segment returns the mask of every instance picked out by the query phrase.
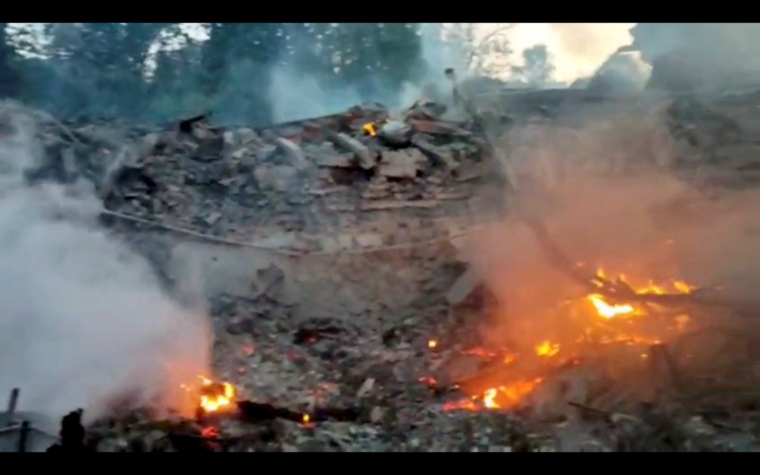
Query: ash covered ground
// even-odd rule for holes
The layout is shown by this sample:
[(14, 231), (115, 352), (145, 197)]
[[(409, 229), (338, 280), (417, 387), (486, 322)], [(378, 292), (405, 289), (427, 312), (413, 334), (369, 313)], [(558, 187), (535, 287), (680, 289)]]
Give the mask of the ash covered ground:
[[(0, 390), (17, 386), (32, 399), (22, 410), (51, 412), (87, 408), (88, 441), (104, 451), (755, 451), (758, 377), (754, 346), (759, 305), (752, 297), (760, 264), (756, 236), (760, 228), (756, 191), (760, 132), (755, 94), (664, 97), (649, 94), (600, 96), (583, 90), (522, 92), (496, 96), (481, 104), (482, 114), (492, 119), (496, 154), (473, 121), (438, 104), (422, 103), (389, 121), (383, 107), (363, 105), (339, 115), (259, 130), (217, 128), (200, 116), (154, 131), (113, 123), (67, 124), (18, 107), (6, 107), (6, 148), (19, 131), (17, 115), (33, 123), (32, 134), (20, 146), (33, 148), (36, 159), (24, 173), (25, 186), (87, 196), (92, 208), (82, 216), (58, 209), (50, 219), (81, 220), (123, 252), (137, 254), (150, 272), (134, 273), (132, 294), (102, 293), (111, 306), (76, 309), (100, 320), (86, 340), (104, 340), (93, 348), (68, 334), (81, 356), (68, 366), (71, 346), (58, 349), (61, 372), (68, 376), (84, 360), (100, 359), (109, 374), (133, 353), (141, 355), (112, 384), (83, 388), (76, 380), (59, 382), (59, 407), (45, 383), (52, 375), (34, 372), (18, 383), (3, 376)], [(200, 375), (234, 385), (236, 398), (259, 406), (210, 412), (197, 421), (185, 403), (181, 416), (133, 408), (117, 414), (114, 401), (136, 387), (146, 408), (151, 397), (167, 407), (182, 397), (166, 387), (192, 383)], [(550, 263), (528, 227), (512, 216), (511, 209), (530, 206), (577, 268), (603, 274), (619, 297), (581, 286)], [(135, 282), (147, 275), (156, 282), (144, 283), (166, 307), (126, 305), (145, 295)], [(126, 345), (153, 337), (151, 322), (169, 335), (140, 351)], [(110, 341), (103, 331), (124, 332), (138, 323), (143, 332)], [(32, 361), (50, 357), (36, 346), (16, 349)], [(208, 326), (180, 327), (206, 314)], [(505, 170), (518, 190), (507, 193)], [(95, 272), (84, 280), (110, 279)], [(112, 341), (127, 342), (116, 349), (105, 346)], [(168, 308), (177, 318), (163, 318)]]

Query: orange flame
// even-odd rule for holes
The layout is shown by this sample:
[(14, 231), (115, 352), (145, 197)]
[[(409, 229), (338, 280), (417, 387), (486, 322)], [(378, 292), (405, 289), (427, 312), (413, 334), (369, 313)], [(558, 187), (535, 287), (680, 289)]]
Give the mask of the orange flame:
[[(597, 317), (584, 322), (582, 332), (575, 343), (585, 345), (592, 343), (600, 344), (653, 345), (661, 342), (661, 335), (648, 335), (628, 334), (629, 328), (627, 320), (621, 325), (599, 322), (598, 317), (608, 320), (622, 318), (645, 316), (650, 312), (650, 306), (634, 302), (612, 302), (600, 293), (595, 292), (586, 295), (584, 301), (592, 305), (582, 305), (584, 321), (589, 317)], [(519, 379), (511, 382), (494, 381), (491, 388), (465, 398), (444, 404), (443, 409), (447, 411), (458, 410), (475, 411), (493, 409), (513, 409), (524, 403), (526, 398), (544, 381), (542, 377), (531, 379)], [(647, 281), (645, 285), (635, 286), (626, 280), (625, 276), (619, 275), (615, 281), (626, 285), (638, 295), (660, 295), (674, 292), (687, 294), (693, 291), (694, 287), (681, 281), (673, 281), (659, 286), (652, 281)], [(545, 358), (553, 357), (560, 352), (560, 344), (545, 339), (533, 348), (536, 355)], [(689, 325), (690, 319), (687, 315), (678, 315), (666, 330), (682, 330)], [(479, 356), (491, 360), (498, 354), (480, 347), (462, 351), (467, 355)], [(508, 352), (504, 357), (503, 364), (511, 364), (521, 357)], [(575, 348), (572, 342), (562, 342), (562, 352), (572, 354)], [(599, 280), (595, 283), (601, 288), (608, 279), (600, 269), (597, 273)], [(432, 348), (436, 345), (435, 340), (430, 340), (428, 346)], [(578, 359), (570, 359), (567, 363), (578, 364)], [(645, 360), (648, 354), (642, 353), (640, 357)]]
[[(614, 304), (608, 303), (602, 295), (594, 293), (587, 296), (587, 300), (591, 302), (599, 316), (609, 319), (626, 316), (639, 316), (644, 314), (643, 310), (629, 304)], [(634, 287), (627, 281), (625, 275), (619, 275), (617, 280), (630, 286), (636, 294), (643, 295), (661, 295), (667, 293), (666, 288), (656, 284), (651, 280), (644, 286)], [(682, 281), (670, 281), (670, 285), (677, 293), (687, 294), (692, 292), (696, 288)], [(608, 279), (602, 269), (597, 271), (597, 276), (601, 279)]]
[(376, 126), (372, 123), (367, 123), (362, 126), (362, 130), (368, 135), (374, 138), (377, 134), (377, 130)]
[(488, 389), (481, 395), (446, 403), (443, 407), (443, 411), (464, 410), (477, 411), (483, 409), (508, 409), (516, 407), (526, 396), (534, 391), (536, 387), (543, 382), (543, 378), (534, 378), (536, 379), (518, 381), (509, 385), (495, 387)]
[(601, 295), (597, 294), (590, 294), (587, 298), (594, 306), (598, 314), (603, 317), (609, 319), (625, 315), (630, 315), (635, 313), (634, 307), (630, 305), (612, 305), (607, 303)]
[(556, 355), (559, 351), (559, 345), (551, 342), (547, 340), (543, 342), (535, 348), (536, 354), (539, 356), (545, 356), (547, 357)]
[(235, 388), (230, 383), (224, 382), (218, 383), (210, 380), (202, 376), (198, 376), (201, 381), (200, 396), (200, 407), (206, 412), (220, 412), (231, 408), (236, 394)]

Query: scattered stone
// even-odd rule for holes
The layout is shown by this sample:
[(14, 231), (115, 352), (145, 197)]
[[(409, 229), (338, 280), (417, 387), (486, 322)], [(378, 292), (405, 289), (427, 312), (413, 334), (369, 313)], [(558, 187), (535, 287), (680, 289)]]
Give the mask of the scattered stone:
[(382, 153), (378, 171), (380, 175), (391, 178), (416, 178), (419, 173), (423, 171), (427, 162), (426, 158), (419, 150), (413, 149), (407, 149), (402, 151), (386, 151)]
[(206, 222), (209, 226), (213, 226), (222, 217), (221, 213), (217, 212), (214, 212), (207, 216), (205, 220)]
[(289, 166), (268, 166), (264, 165), (256, 168), (254, 171), (254, 176), (259, 187), (265, 190), (271, 190), (280, 192), (295, 191), (298, 186), (298, 170)]
[(369, 170), (376, 166), (376, 156), (363, 144), (357, 140), (343, 133), (339, 133), (330, 135), (331, 140), (337, 145), (342, 148), (353, 153), (358, 161), (360, 167), (364, 169)]
[(247, 145), (253, 143), (261, 143), (261, 139), (257, 133), (253, 129), (249, 128), (242, 128), (235, 131), (238, 139), (238, 143), (242, 145)]
[(300, 147), (291, 140), (280, 137), (275, 140), (276, 145), (284, 152), (290, 163), (290, 165), (299, 170), (304, 170), (308, 168), (309, 164), (305, 157), (303, 152)]
[(399, 121), (389, 121), (378, 130), (378, 136), (386, 143), (391, 146), (398, 147), (405, 147), (409, 145), (413, 130), (410, 126), (403, 122)]

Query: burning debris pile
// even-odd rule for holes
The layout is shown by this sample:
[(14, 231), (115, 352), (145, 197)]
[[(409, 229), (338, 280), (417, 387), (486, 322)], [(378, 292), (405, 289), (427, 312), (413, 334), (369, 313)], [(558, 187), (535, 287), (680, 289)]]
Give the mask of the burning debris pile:
[[(746, 317), (759, 314), (756, 304), (729, 297), (713, 285), (698, 284), (647, 268), (631, 277), (571, 259), (558, 244), (572, 243), (563, 233), (550, 234), (544, 222), (527, 213), (514, 220), (501, 214), (503, 185), (492, 147), (476, 120), (458, 120), (442, 105), (421, 102), (396, 117), (380, 106), (365, 105), (337, 115), (262, 129), (215, 127), (205, 115), (183, 120), (159, 132), (109, 124), (97, 126), (42, 120), (41, 137), (48, 162), (28, 175), (31, 182), (50, 178), (73, 184), (79, 176), (94, 182), (104, 204), (103, 219), (114, 233), (133, 242), (160, 238), (166, 247), (158, 252), (142, 246), (160, 273), (172, 274), (166, 262), (180, 260), (178, 249), (191, 241), (208, 241), (214, 250), (191, 246), (189, 254), (210, 256), (201, 267), (243, 267), (222, 285), (219, 273), (208, 279), (217, 286), (204, 289), (215, 334), (214, 372), (186, 382), (181, 393), (197, 410), (194, 418), (128, 409), (88, 425), (88, 444), (100, 451), (700, 451), (758, 450), (756, 422), (748, 413), (755, 405), (757, 335)], [(527, 231), (554, 276), (547, 280), (493, 279), (479, 265), (466, 266), (473, 253), (493, 255), (491, 247), (480, 247), (475, 230), (466, 238), (452, 231), (462, 224), (492, 222)], [(696, 135), (716, 147), (709, 119), (702, 129), (685, 124), (683, 105), (671, 105), (668, 125), (676, 141)], [(543, 124), (566, 112), (549, 111), (540, 96), (535, 108), (515, 109), (501, 127), (533, 127), (537, 109)], [(515, 303), (502, 297), (530, 293), (543, 286), (535, 315), (521, 315)], [(255, 247), (255, 266), (248, 256), (218, 249)], [(484, 246), (522, 244), (513, 240), (499, 239)], [(722, 134), (723, 141), (743, 136)]]

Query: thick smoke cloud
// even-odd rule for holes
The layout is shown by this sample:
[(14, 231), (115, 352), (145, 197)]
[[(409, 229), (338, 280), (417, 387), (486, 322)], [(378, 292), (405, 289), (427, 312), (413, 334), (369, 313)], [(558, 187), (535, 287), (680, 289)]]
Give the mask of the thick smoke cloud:
[[(705, 191), (694, 187), (669, 171), (678, 152), (665, 124), (652, 108), (613, 106), (607, 111), (569, 111), (577, 121), (576, 127), (532, 126), (517, 129), (508, 138), (512, 158), (521, 177), (519, 192), (508, 199), (520, 202), (543, 219), (557, 243), (576, 262), (591, 269), (603, 268), (609, 276), (623, 274), (635, 285), (681, 279), (701, 287), (720, 286), (724, 296), (741, 301), (758, 301), (755, 288), (760, 275), (760, 244), (752, 231), (760, 227), (760, 216), (756, 204), (760, 195), (756, 190), (736, 191)], [(571, 344), (577, 335), (567, 330), (572, 320), (557, 310), (566, 299), (576, 299), (587, 291), (556, 270), (536, 243), (535, 236), (518, 220), (511, 219), (473, 238), (470, 259), (482, 272), (501, 305), (494, 318), (497, 329), (489, 328), (485, 335), (496, 343), (530, 348), (545, 339)], [(716, 322), (726, 316), (715, 312)]]
[(39, 152), (33, 139), (33, 124), (13, 108), (3, 106), (0, 113), (4, 126), (12, 119), (15, 134), (0, 139), (0, 311), (0, 394), (8, 394), (13, 387), (21, 388), (20, 409), (44, 413), (54, 417), (78, 407), (83, 407), (91, 418), (101, 414), (112, 400), (129, 393), (136, 397), (157, 400), (184, 410), (180, 384), (194, 382), (198, 374), (207, 373), (209, 366), (209, 335), (204, 315), (182, 308), (163, 293), (147, 262), (97, 226), (100, 205), (91, 188), (81, 183), (72, 187), (51, 184), (28, 187), (24, 181), (24, 170), (34, 165)]
[(670, 83), (677, 84), (681, 89), (685, 86), (724, 90), (738, 86), (752, 87), (760, 77), (760, 28), (758, 24), (741, 23), (731, 24), (709, 23), (673, 23), (651, 24), (637, 24), (632, 30), (634, 40), (633, 47), (642, 53), (642, 59), (654, 65), (652, 78), (661, 84)]

